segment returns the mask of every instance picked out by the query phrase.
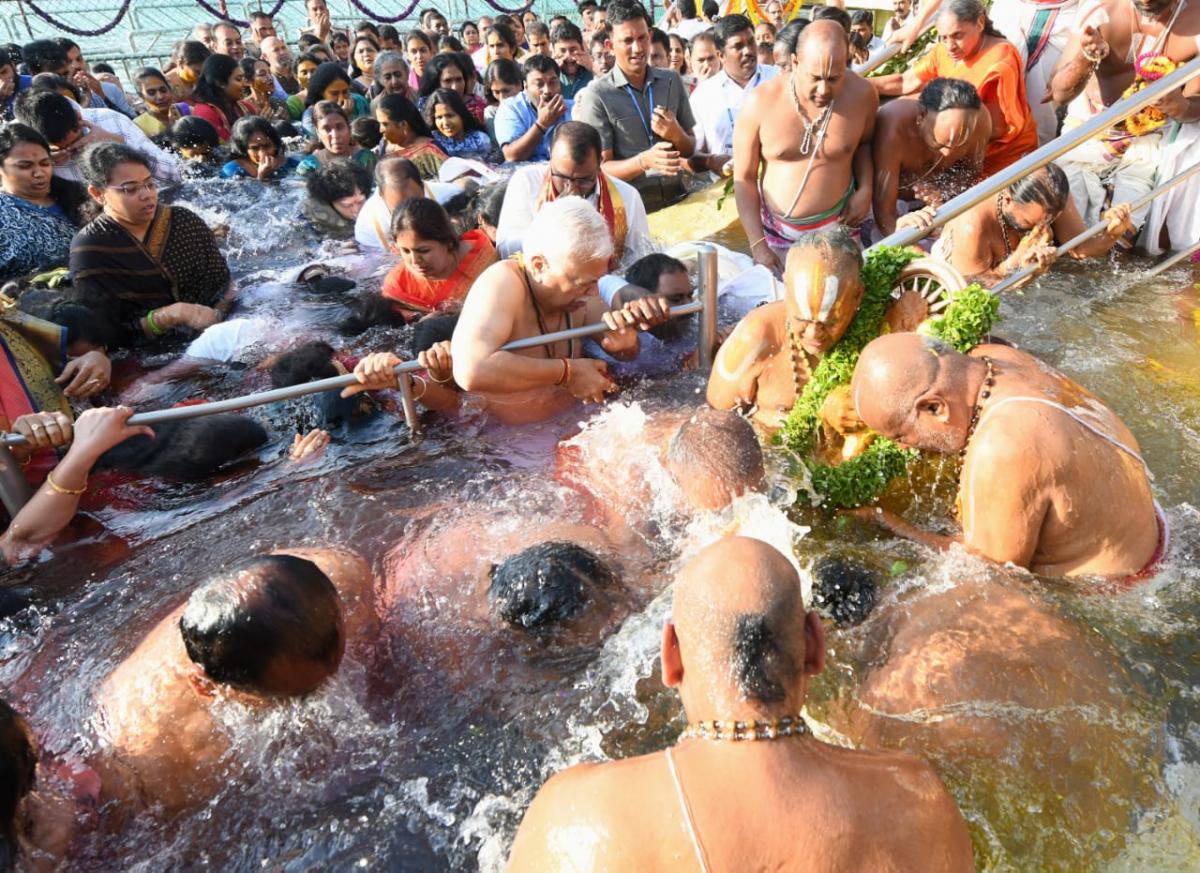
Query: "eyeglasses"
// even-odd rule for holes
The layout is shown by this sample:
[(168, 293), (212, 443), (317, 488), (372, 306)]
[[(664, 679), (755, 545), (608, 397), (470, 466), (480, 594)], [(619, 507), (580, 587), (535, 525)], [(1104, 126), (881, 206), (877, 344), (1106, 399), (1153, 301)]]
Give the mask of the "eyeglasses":
[(125, 196), (130, 196), (135, 195), (144, 190), (148, 192), (155, 192), (158, 188), (158, 183), (153, 177), (141, 183), (131, 182), (116, 186), (107, 186), (109, 189), (114, 190)]
[(589, 191), (594, 188), (597, 182), (597, 175), (581, 176), (572, 176), (560, 173), (552, 169), (550, 171), (551, 177), (563, 187), (572, 187), (580, 191)]

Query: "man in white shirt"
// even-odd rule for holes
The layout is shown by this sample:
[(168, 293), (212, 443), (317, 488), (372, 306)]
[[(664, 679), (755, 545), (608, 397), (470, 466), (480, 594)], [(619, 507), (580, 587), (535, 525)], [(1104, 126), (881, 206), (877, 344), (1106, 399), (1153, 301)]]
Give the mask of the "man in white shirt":
[(733, 14), (721, 18), (713, 29), (722, 62), (722, 69), (712, 77), (700, 83), (690, 97), (696, 125), (693, 131), (696, 142), (696, 152), (714, 157), (708, 166), (717, 170), (732, 158), (735, 120), (746, 94), (763, 82), (778, 75), (778, 67), (759, 64), (754, 25), (745, 15)]
[(627, 182), (603, 174), (601, 170), (601, 144), (598, 132), (585, 122), (569, 121), (558, 126), (551, 148), (549, 163), (521, 167), (510, 177), (497, 228), (497, 247), (502, 258), (521, 250), (523, 235), (541, 205), (563, 196), (576, 195), (595, 205), (608, 224), (614, 238), (615, 262), (630, 263), (653, 251), (644, 204), (637, 190)]
[(694, 0), (678, 0), (677, 4), (682, 20), (669, 31), (680, 36), (690, 42), (695, 36), (713, 25), (702, 19), (697, 12)]
[(376, 165), (375, 174), (376, 190), (363, 206), (356, 219), (355, 228), (355, 239), (362, 251), (390, 251), (394, 240), (391, 229), (393, 213), (402, 202), (414, 198), (427, 197), (443, 204), (464, 189), (457, 185), (437, 182), (422, 182), (419, 171), (413, 163), (405, 158), (394, 157), (382, 160)]

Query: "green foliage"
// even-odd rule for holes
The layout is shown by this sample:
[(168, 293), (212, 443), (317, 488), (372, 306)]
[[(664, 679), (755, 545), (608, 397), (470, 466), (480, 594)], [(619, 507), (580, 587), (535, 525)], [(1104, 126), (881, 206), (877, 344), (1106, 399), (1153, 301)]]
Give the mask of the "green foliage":
[(891, 58), (877, 69), (868, 74), (867, 78), (895, 74), (904, 72), (932, 46), (937, 40), (936, 28), (930, 28), (916, 40), (907, 52), (901, 52)]
[[(889, 440), (878, 436), (861, 455), (833, 466), (810, 459), (821, 427), (820, 409), (832, 391), (850, 382), (862, 349), (880, 334), (883, 318), (892, 300), (891, 292), (906, 265), (923, 256), (917, 249), (877, 246), (869, 252), (861, 275), (865, 286), (862, 305), (841, 340), (819, 362), (776, 439), (802, 459), (810, 473), (811, 489), (824, 507), (832, 509), (857, 507), (876, 501), (892, 480), (904, 474), (908, 464), (918, 453), (906, 450)], [(975, 283), (957, 294), (940, 319), (931, 322), (930, 331), (964, 353), (989, 333), (998, 315), (999, 299)]]
[(716, 205), (718, 211), (722, 210), (726, 201), (734, 194), (734, 178), (731, 176), (725, 178), (722, 193), (718, 199)]

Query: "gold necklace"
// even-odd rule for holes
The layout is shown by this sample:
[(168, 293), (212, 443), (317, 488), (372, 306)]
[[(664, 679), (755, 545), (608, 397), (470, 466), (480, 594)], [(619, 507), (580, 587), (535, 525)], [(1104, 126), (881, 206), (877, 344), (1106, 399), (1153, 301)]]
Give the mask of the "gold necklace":
[(690, 723), (680, 736), (680, 740), (693, 739), (738, 742), (745, 741), (772, 740), (793, 736), (803, 736), (811, 732), (802, 715), (789, 716), (771, 719), (731, 720), (713, 720)]

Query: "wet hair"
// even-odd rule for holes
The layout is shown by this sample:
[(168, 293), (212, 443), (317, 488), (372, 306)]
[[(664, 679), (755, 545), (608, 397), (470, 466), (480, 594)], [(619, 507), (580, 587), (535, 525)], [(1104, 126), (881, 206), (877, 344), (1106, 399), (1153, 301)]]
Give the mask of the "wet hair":
[(645, 7), (636, 0), (612, 0), (603, 7), (606, 12), (606, 21), (609, 26), (614, 28), (618, 25), (639, 20), (645, 21), (648, 28), (654, 28), (654, 23)]
[(931, 80), (924, 85), (918, 98), (919, 105), (927, 112), (932, 113), (956, 109), (978, 110), (982, 104), (977, 90), (971, 83), (958, 79), (940, 77)]
[(446, 105), (460, 117), (464, 134), (474, 131), (487, 131), (479, 121), (467, 108), (462, 96), (456, 92), (448, 89), (440, 88), (428, 96), (424, 109), (425, 120), (431, 129), (435, 126), (436, 110), (437, 105)]
[(663, 253), (652, 253), (639, 259), (628, 268), (625, 274), (625, 281), (654, 293), (657, 289), (662, 275), (670, 273), (687, 273), (687, 268), (681, 261)]
[(360, 34), (354, 38), (351, 45), (350, 62), (351, 73), (356, 76), (362, 74), (362, 69), (358, 67), (355, 57), (355, 52), (359, 42), (366, 42), (374, 48), (377, 56), (380, 50), (380, 46), (377, 37), (369, 34)]
[[(85, 212), (89, 197), (83, 187), (76, 182), (52, 175), (50, 181), (50, 195), (53, 200), (74, 223), (81, 226), (86, 222)], [(27, 125), (19, 122), (12, 122), (0, 127), (0, 164), (5, 160), (16, 146), (22, 144), (32, 144), (44, 149), (49, 156), (50, 150), (49, 143), (38, 131)]]
[(248, 150), (250, 139), (257, 134), (261, 134), (267, 137), (274, 146), (277, 154), (281, 156), (286, 155), (286, 150), (281, 136), (272, 124), (265, 118), (255, 115), (249, 115), (237, 120), (233, 126), (230, 139), (230, 158), (248, 159)]
[(820, 6), (815, 9), (812, 15), (811, 21), (828, 20), (834, 21), (840, 25), (849, 37), (850, 31), (851, 19), (849, 14), (846, 10), (831, 6)]
[(388, 157), (378, 162), (375, 167), (374, 178), (376, 188), (381, 191), (403, 181), (410, 181), (421, 183), (420, 171), (410, 159), (396, 157)]
[(779, 30), (776, 36), (776, 45), (782, 44), (790, 56), (795, 54), (800, 35), (809, 22), (804, 19), (797, 18), (787, 24)]
[(17, 120), (38, 132), (49, 144), (57, 144), (63, 142), (69, 134), (80, 125), (80, 117), (76, 107), (65, 97), (55, 91), (44, 92), (28, 89), (19, 95), (15, 105), (15, 115)]
[(311, 561), (291, 555), (268, 555), (243, 561), (209, 579), (190, 596), (178, 623), (189, 659), (201, 667), (211, 680), (249, 691), (268, 694), (277, 690), (269, 685), (269, 670), (276, 659), (318, 663), (331, 675), (340, 663), (344, 639), (339, 594), (330, 579)]
[(212, 54), (211, 50), (201, 42), (193, 40), (184, 40), (177, 44), (174, 54), (177, 65), (203, 64)]
[(400, 94), (388, 94), (379, 99), (376, 105), (376, 110), (381, 111), (394, 123), (407, 123), (413, 131), (414, 135), (422, 137), (431, 137), (431, 132), (424, 118), (411, 100)]
[(311, 198), (321, 203), (331, 205), (338, 200), (351, 196), (357, 191), (368, 197), (373, 189), (372, 175), (365, 167), (349, 159), (339, 158), (319, 167), (305, 177), (306, 190)]
[(226, 117), (231, 119), (235, 117), (235, 103), (230, 98), (226, 90), (229, 80), (239, 68), (239, 62), (228, 55), (212, 54), (205, 60), (198, 79), (193, 88), (192, 97), (195, 102), (213, 105), (223, 112)]
[(207, 146), (215, 150), (219, 145), (219, 135), (215, 127), (205, 119), (193, 115), (181, 117), (172, 127), (170, 134), (171, 142), (178, 148), (195, 148)]
[(550, 57), (540, 54), (534, 54), (527, 59), (523, 65), (523, 74), (526, 79), (533, 72), (538, 72), (544, 75), (552, 75), (558, 77), (560, 70), (559, 65)]
[(523, 78), (520, 66), (514, 61), (510, 59), (497, 59), (489, 64), (485, 76), (485, 90), (487, 102), (495, 105), (495, 100), (491, 89), (492, 83), (498, 80), (506, 84), (523, 87)]
[(576, 164), (583, 163), (591, 153), (599, 160), (602, 153), (602, 143), (598, 130), (593, 126), (585, 122), (571, 120), (562, 123), (556, 127), (551, 143), (551, 151), (561, 142), (566, 144), (570, 158)]
[(83, 103), (83, 98), (78, 87), (71, 81), (56, 73), (44, 72), (33, 76), (27, 89), (29, 93), (41, 93), (46, 92), (63, 94), (63, 96), (73, 95), (69, 97), (77, 103)]
[(282, 140), (298, 138), (302, 135), (293, 122), (289, 120), (281, 120), (273, 123), (273, 127)]
[(394, 327), (404, 327), (408, 322), (404, 310), (382, 295), (369, 294), (354, 298), (348, 305), (349, 313), (339, 324), (338, 330), (342, 335), (356, 336), (375, 326)]
[(77, 160), (77, 168), (84, 181), (91, 187), (102, 188), (107, 185), (115, 168), (122, 163), (135, 163), (153, 173), (154, 167), (150, 159), (143, 153), (123, 143), (111, 142), (93, 143), (86, 147)]
[(589, 603), (588, 590), (593, 586), (602, 589), (612, 588), (619, 584), (618, 577), (601, 558), (577, 544), (560, 541), (548, 541), (529, 547), (492, 566), (490, 573), (489, 601), (498, 618), (515, 628), (535, 633), (570, 620), (583, 611)]
[(507, 180), (478, 188), (470, 194), (470, 198), (465, 210), (465, 216), (470, 229), (479, 227), (482, 221), (493, 227), (497, 228), (507, 189)]
[(449, 314), (434, 314), (420, 319), (414, 324), (411, 340), (411, 351), (414, 358), (422, 352), (427, 350), (437, 343), (451, 340), (459, 318), (458, 312)]
[(1010, 186), (1007, 190), (1015, 203), (1024, 204), (1037, 204), (1053, 215), (1059, 215), (1067, 204), (1067, 199), (1070, 194), (1069, 182), (1065, 173), (1057, 164), (1051, 163), (1031, 172)]
[(435, 56), (427, 63), (420, 81), (418, 93), (420, 97), (428, 97), (440, 88), (441, 77), (446, 68), (454, 66), (462, 73), (464, 80), (464, 88), (468, 78), (468, 72), (460, 57), (454, 53), (443, 53)]
[(43, 319), (66, 328), (68, 347), (80, 341), (99, 348), (115, 348), (120, 344), (121, 334), (119, 326), (104, 308), (92, 306), (69, 298), (63, 299), (54, 300)]
[(321, 102), (325, 101), (324, 94), (329, 87), (336, 82), (343, 82), (348, 85), (352, 85), (350, 76), (340, 64), (335, 62), (324, 62), (311, 75), (306, 93), (305, 104), (306, 108), (312, 107)]
[(791, 246), (792, 250), (811, 248), (818, 248), (826, 255), (835, 259), (840, 266), (861, 271), (863, 264), (862, 251), (848, 227), (838, 223), (801, 234)]
[(364, 149), (374, 149), (382, 139), (382, 135), (379, 123), (373, 117), (361, 117), (353, 120), (350, 124), (351, 138), (353, 143)]
[(976, 22), (982, 19), (984, 35), (1005, 39), (1004, 35), (994, 26), (981, 0), (948, 0), (941, 9), (938, 15), (951, 14), (960, 22)]
[(874, 608), (878, 598), (877, 585), (872, 573), (863, 565), (840, 558), (822, 558), (813, 568), (813, 607), (827, 615), (839, 626), (854, 625), (864, 620)]
[(775, 703), (784, 699), (786, 693), (779, 676), (781, 666), (785, 675), (791, 675), (793, 669), (785, 642), (779, 638), (771, 627), (767, 615), (759, 613), (745, 613), (736, 615), (730, 649), (731, 664), (734, 681), (741, 695), (748, 700), (758, 703)]
[[(510, 25), (497, 21), (488, 29), (487, 34), (495, 33), (510, 49), (515, 56), (519, 47), (514, 29)], [(486, 34), (483, 41), (486, 45)]]
[(0, 870), (6, 871), (12, 868), (18, 848), (15, 826), (16, 812), (22, 798), (31, 791), (35, 783), (37, 756), (29, 737), (24, 719), (6, 702), (0, 698)]
[(555, 25), (551, 32), (551, 41), (552, 45), (562, 42), (569, 42), (574, 41), (583, 44), (583, 37), (581, 29), (572, 22), (567, 21)]
[(57, 40), (49, 39), (44, 39), (33, 41), (24, 45), (21, 52), (21, 57), (31, 74), (36, 74), (42, 72), (56, 72), (68, 64), (67, 50)]
[(268, 442), (267, 432), (259, 423), (245, 415), (227, 413), (182, 420), (165, 422), (151, 427), (156, 437), (134, 436), (106, 451), (97, 461), (95, 468), (129, 472), (144, 476), (187, 482), (204, 480)]
[(732, 411), (707, 408), (699, 409), (677, 429), (669, 441), (667, 452), (667, 464), (673, 470), (680, 470), (690, 477), (699, 473), (714, 478), (728, 485), (762, 482), (764, 474), (764, 459), (761, 446), (752, 426), (743, 418)]
[(338, 372), (333, 363), (334, 349), (327, 343), (320, 341), (313, 341), (277, 356), (274, 362), (269, 369), (269, 374), (274, 387), (281, 388), (337, 376)]
[(422, 239), (443, 244), (450, 248), (457, 247), (461, 240), (446, 210), (434, 200), (423, 197), (407, 199), (398, 206), (392, 216), (391, 229), (394, 237), (403, 232), (410, 231), (415, 233)]
[(747, 16), (740, 14), (732, 14), (721, 17), (712, 29), (714, 43), (718, 51), (723, 51), (726, 42), (737, 34), (747, 31), (754, 32), (755, 26)]

